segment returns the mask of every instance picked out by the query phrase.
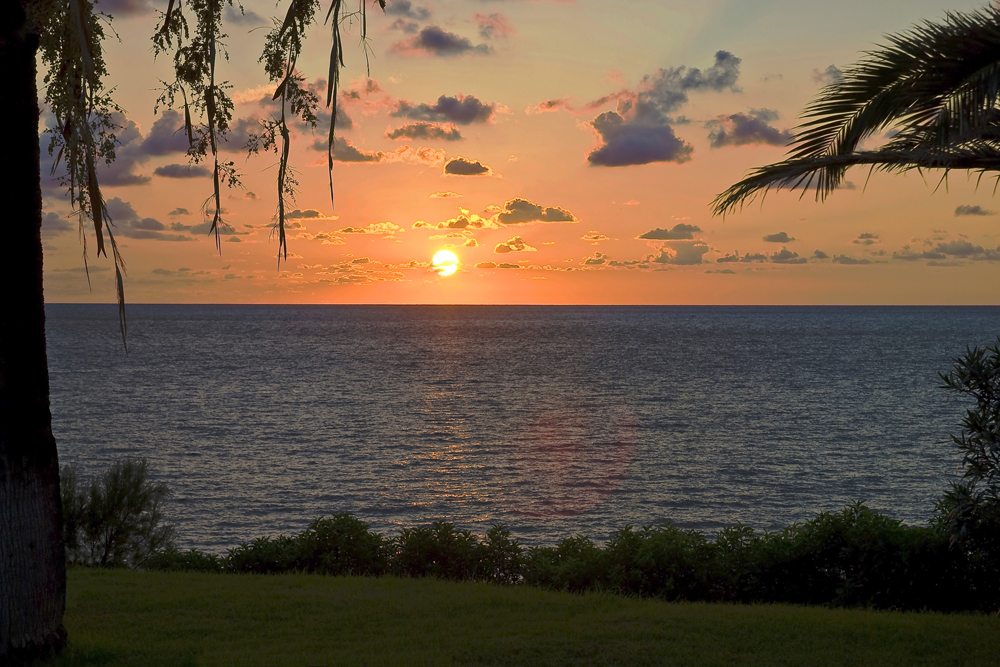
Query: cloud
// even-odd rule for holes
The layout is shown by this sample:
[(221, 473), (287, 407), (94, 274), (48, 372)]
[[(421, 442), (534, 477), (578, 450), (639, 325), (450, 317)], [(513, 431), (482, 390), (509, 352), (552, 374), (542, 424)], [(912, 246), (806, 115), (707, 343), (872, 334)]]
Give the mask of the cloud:
[(153, 12), (154, 8), (149, 0), (101, 0), (97, 9), (114, 17), (120, 18), (130, 16), (140, 16), (149, 14)]
[(142, 142), (141, 147), (143, 154), (147, 156), (164, 156), (179, 153), (186, 153), (189, 147), (188, 137), (184, 128), (183, 116), (177, 111), (172, 109), (166, 109), (153, 124), (148, 134)]
[[(190, 236), (166, 233), (168, 227), (154, 218), (141, 218), (130, 203), (116, 197), (106, 201), (106, 208), (114, 226), (116, 235), (122, 237), (143, 240), (176, 241), (194, 241)], [(173, 231), (173, 225), (169, 229)]]
[(581, 265), (586, 266), (599, 266), (608, 263), (609, 256), (603, 252), (597, 251), (594, 255), (586, 257), (581, 261)]
[(393, 236), (398, 232), (406, 231), (403, 228), (389, 221), (375, 222), (363, 227), (356, 227), (350, 226), (336, 230), (336, 234), (349, 234), (380, 235), (384, 237), (382, 238)]
[(947, 259), (978, 261), (1000, 261), (1000, 246), (994, 249), (985, 248), (974, 244), (964, 239), (952, 240), (954, 241), (939, 242), (929, 250), (917, 253), (911, 250), (910, 246), (906, 245), (899, 251), (893, 253), (893, 258), (906, 261), (923, 260), (941, 261)]
[(249, 27), (266, 26), (269, 22), (254, 12), (241, 6), (238, 10), (230, 5), (226, 5), (224, 11), (223, 16), (227, 22), (240, 27)]
[(600, 115), (590, 123), (600, 136), (603, 144), (589, 154), (588, 161), (597, 166), (623, 166), (662, 162), (682, 163), (689, 160), (693, 152), (692, 146), (676, 136), (672, 126), (680, 121), (666, 115), (677, 110), (687, 102), (690, 91), (739, 91), (736, 85), (739, 75), (740, 59), (728, 52), (720, 50), (716, 54), (713, 66), (705, 70), (683, 67), (660, 69), (656, 74), (644, 76), (636, 91), (624, 90), (592, 102), (587, 106), (595, 107), (612, 100), (617, 100), (617, 109)]
[(513, 252), (536, 252), (537, 248), (528, 245), (521, 236), (514, 236), (505, 242), (497, 244), (494, 249), (495, 253), (501, 254)]
[(197, 165), (170, 164), (155, 168), (153, 175), (170, 178), (203, 178), (212, 176), (212, 171), (203, 166)]
[(445, 174), (451, 175), (466, 176), (493, 175), (492, 168), (483, 164), (477, 160), (457, 156), (447, 160), (443, 169)]
[(813, 254), (812, 257), (816, 259), (826, 259), (830, 256), (828, 254), (818, 249), (816, 249)]
[(463, 243), (463, 247), (467, 247), (474, 248), (479, 245), (478, 241), (474, 238), (469, 238)]
[(769, 260), (769, 256), (763, 253), (747, 253), (741, 256), (737, 250), (735, 253), (725, 255), (716, 259), (716, 263), (743, 263), (766, 262)]
[[(441, 164), (445, 157), (445, 151), (438, 149), (423, 146), (415, 148), (405, 145), (389, 152), (379, 151), (365, 151), (356, 147), (343, 137), (336, 137), (334, 145), (334, 160), (343, 162), (366, 163), (391, 163), (406, 162), (434, 166)], [(312, 148), (326, 152), (326, 140), (315, 142)]]
[(499, 13), (493, 13), (488, 15), (476, 13), (472, 17), (477, 23), (480, 36), (486, 39), (505, 38), (516, 32), (504, 15)]
[(665, 243), (659, 248), (657, 253), (647, 256), (644, 260), (658, 264), (683, 265), (695, 265), (703, 263), (703, 257), (710, 249), (708, 245), (702, 241), (673, 241)]
[(636, 237), (637, 239), (648, 240), (688, 240), (694, 238), (693, 234), (702, 232), (702, 229), (697, 226), (683, 223), (679, 223), (669, 230), (660, 228), (656, 228)]
[(778, 119), (778, 112), (767, 109), (751, 109), (749, 114), (738, 113), (720, 116), (716, 119), (706, 123), (706, 127), (712, 130), (709, 135), (710, 145), (714, 148), (755, 144), (762, 144), (780, 146), (786, 145), (795, 137), (788, 129), (780, 131), (768, 123)]
[(832, 258), (832, 263), (846, 265), (867, 265), (872, 263), (871, 260), (864, 258), (860, 259), (856, 258), (841, 254), (843, 255), (837, 255)]
[(385, 14), (388, 16), (397, 16), (420, 21), (428, 20), (431, 16), (430, 10), (426, 7), (413, 5), (409, 0), (393, 0), (385, 7)]
[(48, 237), (57, 235), (67, 231), (72, 231), (75, 227), (65, 217), (53, 212), (48, 212), (42, 217), (41, 230), (42, 236)]
[(455, 141), (463, 139), (459, 130), (455, 126), (446, 127), (433, 123), (423, 121), (419, 121), (414, 123), (401, 126), (386, 133), (386, 137), (390, 139), (399, 139), (401, 138), (419, 140), (434, 140)]
[(496, 104), (485, 104), (474, 96), (459, 95), (453, 96), (441, 95), (433, 106), (423, 103), (417, 105), (405, 100), (396, 101), (396, 108), (390, 115), (394, 117), (401, 117), (419, 121), (442, 122), (448, 122), (460, 125), (469, 125), (475, 123), (489, 123), (494, 117), (496, 109)]
[(601, 233), (595, 231), (591, 231), (586, 234), (580, 237), (580, 239), (593, 245), (597, 245), (603, 241), (609, 240), (609, 237)]
[(861, 233), (856, 239), (852, 240), (852, 244), (870, 246), (881, 242), (878, 234), (870, 233)]
[(797, 253), (790, 251), (783, 247), (780, 251), (773, 253), (770, 257), (770, 262), (781, 264), (805, 264), (808, 260), (804, 257), (800, 257)]
[(671, 162), (682, 163), (691, 159), (694, 147), (676, 136), (671, 126), (667, 125), (656, 126), (628, 124), (622, 116), (615, 112), (606, 112), (590, 122), (605, 144), (590, 153), (587, 158), (592, 165), (609, 167), (639, 165), (655, 162)]
[(573, 223), (578, 222), (578, 218), (571, 212), (558, 206), (541, 206), (523, 198), (517, 197), (506, 202), (496, 215), (496, 221), (504, 225), (510, 225), (525, 224), (535, 222), (569, 222)]
[(443, 192), (436, 192), (429, 195), (429, 198), (462, 198), (463, 195), (450, 191), (445, 191)]
[(817, 84), (828, 85), (842, 79), (842, 71), (834, 65), (832, 64), (822, 71), (817, 68), (813, 68), (812, 78), (813, 82)]
[(533, 106), (530, 106), (525, 109), (525, 114), (529, 115), (556, 112), (562, 109), (572, 111), (570, 104), (569, 98), (561, 98), (559, 99), (553, 99), (541, 102)]
[(181, 207), (177, 207), (167, 214), (170, 216), (188, 215), (192, 214), (185, 208)]
[(763, 236), (763, 241), (767, 242), (778, 243), (787, 243), (797, 240), (789, 236), (785, 231), (776, 233)]
[(418, 22), (399, 18), (394, 21), (388, 28), (390, 30), (397, 30), (406, 34), (415, 34), (420, 30), (420, 26)]
[[(467, 209), (459, 207), (460, 215), (438, 223), (435, 226), (428, 223), (419, 224), (420, 227), (443, 229), (462, 230), (470, 229), (498, 229), (502, 228), (500, 224), (491, 219), (483, 217), (474, 213)], [(418, 222), (413, 226), (418, 228)]]
[(996, 214), (996, 212), (985, 209), (978, 205), (960, 205), (955, 210), (955, 216), (991, 216)]
[(339, 216), (332, 214), (326, 214), (316, 209), (295, 209), (285, 215), (286, 219), (295, 220), (307, 219), (318, 220), (338, 220)]
[(422, 28), (418, 34), (411, 38), (394, 43), (389, 47), (389, 51), (406, 57), (419, 56), (452, 57), (470, 53), (482, 55), (489, 55), (492, 51), (491, 47), (486, 44), (475, 45), (468, 39), (444, 30), (437, 26), (432, 25)]
[(496, 263), (487, 261), (478, 263), (474, 266), (477, 268), (484, 269), (521, 269), (521, 265), (510, 263)]

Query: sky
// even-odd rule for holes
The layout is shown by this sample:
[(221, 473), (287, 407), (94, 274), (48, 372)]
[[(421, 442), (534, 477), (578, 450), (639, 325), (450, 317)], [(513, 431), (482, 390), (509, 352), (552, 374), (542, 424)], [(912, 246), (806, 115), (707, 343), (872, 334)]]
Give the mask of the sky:
[[(241, 141), (275, 108), (259, 56), (272, 16), (284, 16), (288, 1), (249, 0), (224, 12), (228, 56), (216, 69), (235, 101), (233, 129), (222, 157), (235, 161), (244, 186), (223, 191), (224, 220), (230, 225), (219, 250), (206, 231), (205, 202), (212, 193), (211, 171), (188, 163), (180, 113), (154, 104), (162, 81), (172, 79), (169, 57), (153, 58), (150, 39), (166, 1), (104, 0), (96, 8), (112, 15), (119, 39), (105, 42), (110, 85), (121, 108), (118, 160), (99, 174), (126, 266), (125, 293), (128, 303), (815, 304), (1000, 304), (1000, 204), (990, 183), (955, 172), (938, 188), (940, 173), (893, 175), (849, 171), (846, 185), (819, 204), (812, 193), (774, 192), (733, 215), (713, 217), (710, 202), (753, 168), (782, 159), (802, 111), (823, 86), (891, 34), (951, 12), (981, 9), (983, 2), (819, 0), (662, 0), (658, 2), (595, 0), (389, 0), (386, 13), (369, 9), (367, 67), (358, 24), (346, 25), (333, 205), (329, 199), (324, 128), (294, 127), (290, 160), (301, 186), (289, 216), (288, 258), (279, 262), (272, 230), (277, 207), (275, 154), (247, 157)], [(87, 283), (77, 217), (53, 176), (43, 137), (45, 291), (49, 302), (114, 302), (112, 262), (95, 256), (90, 228)], [(330, 27), (319, 25), (309, 36), (297, 67), (324, 100)], [(434, 269), (431, 258), (442, 249), (453, 251), (459, 262), (452, 276)]]

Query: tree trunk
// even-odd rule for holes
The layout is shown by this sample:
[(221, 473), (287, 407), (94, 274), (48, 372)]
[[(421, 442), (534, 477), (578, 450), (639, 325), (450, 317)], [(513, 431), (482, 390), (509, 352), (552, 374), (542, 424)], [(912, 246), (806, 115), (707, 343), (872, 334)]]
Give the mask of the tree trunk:
[(42, 274), (41, 218), (42, 204), (39, 173), (38, 110), (36, 79), (37, 34), (28, 26), (24, 11), (29, 0), (2, 1), (0, 9), (0, 61), (6, 70), (0, 93), (0, 126), (6, 130), (6, 175), (0, 177), (0, 200), (3, 209), (1, 239), (5, 256), (0, 261), (0, 421), (0, 663), (8, 664), (57, 650), (64, 644), (65, 568), (57, 452), (51, 426), (45, 337)]

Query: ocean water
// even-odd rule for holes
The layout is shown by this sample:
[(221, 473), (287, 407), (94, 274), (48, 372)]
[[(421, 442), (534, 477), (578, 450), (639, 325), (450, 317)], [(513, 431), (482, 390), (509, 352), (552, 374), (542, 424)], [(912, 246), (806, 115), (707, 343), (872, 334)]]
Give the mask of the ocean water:
[(114, 306), (50, 304), (47, 323), (53, 425), (63, 463), (74, 463), (85, 477), (122, 457), (147, 456), (157, 477), (174, 491), (166, 515), (178, 525), (179, 545), (217, 552), (262, 535), (295, 534), (316, 517), (349, 510), (390, 536), (401, 528), (443, 519), (480, 533), (501, 522), (526, 544), (547, 544), (581, 532), (601, 541), (620, 527), (665, 521), (710, 532), (737, 522), (770, 531), (858, 500), (907, 523), (926, 523), (936, 500), (959, 469), (960, 455), (945, 441), (956, 429), (966, 407), (941, 389), (937, 371), (947, 371), (968, 345), (993, 344), (1000, 330), (1000, 307), (533, 307), (509, 306), (239, 306), (129, 305), (128, 355), (122, 349)]

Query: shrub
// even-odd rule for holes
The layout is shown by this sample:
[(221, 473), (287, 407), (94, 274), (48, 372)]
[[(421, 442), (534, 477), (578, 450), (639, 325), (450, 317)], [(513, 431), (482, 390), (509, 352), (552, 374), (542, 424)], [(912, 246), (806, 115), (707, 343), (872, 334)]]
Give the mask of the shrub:
[(475, 578), (489, 583), (506, 584), (515, 584), (522, 579), (522, 571), (524, 563), (523, 549), (516, 539), (512, 538), (509, 531), (503, 525), (495, 524), (486, 535), (478, 550), (478, 560)]
[(312, 522), (307, 529), (296, 538), (298, 549), (297, 567), (305, 571), (333, 575), (379, 576), (389, 571), (388, 557), (386, 540), (380, 534), (370, 531), (369, 526), (349, 513), (341, 513), (328, 518), (321, 518)]
[(456, 530), (450, 522), (435, 522), (429, 527), (420, 527), (412, 529), (403, 529), (401, 534), (393, 542), (393, 573), (402, 576), (418, 577), (427, 576), (454, 580), (473, 579), (477, 571), (477, 563), (479, 559), (479, 545), (477, 537), (467, 530)]
[(157, 484), (150, 480), (147, 459), (115, 461), (108, 469), (81, 488), (76, 471), (72, 466), (64, 466), (61, 472), (61, 488), (64, 522), (64, 536), (69, 563), (110, 567), (141, 567), (156, 551), (172, 547), (175, 532), (174, 525), (162, 524), (161, 504), (170, 494), (166, 484)]
[(229, 550), (226, 559), (226, 570), (238, 573), (275, 574), (299, 570), (299, 550), (297, 541), (293, 538), (280, 535), (275, 538), (260, 537), (251, 542), (243, 542), (235, 548)]

